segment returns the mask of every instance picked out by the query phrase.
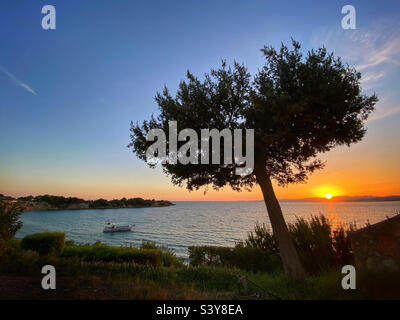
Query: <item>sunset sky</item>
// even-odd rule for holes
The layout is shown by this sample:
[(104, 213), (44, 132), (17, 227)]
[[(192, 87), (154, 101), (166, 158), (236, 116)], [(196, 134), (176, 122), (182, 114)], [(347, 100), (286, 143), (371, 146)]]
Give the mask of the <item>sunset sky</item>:
[[(147, 119), (158, 110), (153, 96), (166, 85), (173, 93), (188, 70), (199, 76), (218, 66), (222, 59), (244, 63), (253, 75), (264, 63), (260, 49), (265, 45), (280, 46), (280, 42), (289, 43), (291, 37), (301, 42), (303, 50), (325, 46), (363, 74), (362, 87), (366, 95), (376, 92), (380, 100), (367, 124), (368, 130), (363, 141), (349, 148), (341, 147), (321, 156), (327, 163), (325, 169), (313, 174), (307, 184), (276, 188), (278, 198), (298, 198), (330, 195), (400, 195), (400, 1), (394, 1), (200, 1), (27, 1), (2, 0), (0, 7), (0, 193), (14, 196), (48, 194), (74, 196), (90, 199), (102, 197), (108, 199), (137, 196), (148, 198), (175, 200), (258, 200), (262, 198), (259, 189), (238, 193), (231, 190), (189, 192), (183, 188), (175, 187), (159, 168), (152, 170), (126, 147), (129, 142), (129, 123)], [(357, 30), (341, 29), (341, 7), (350, 3), (356, 8)], [(56, 30), (43, 30), (41, 26), (41, 7), (53, 3), (56, 8)]]

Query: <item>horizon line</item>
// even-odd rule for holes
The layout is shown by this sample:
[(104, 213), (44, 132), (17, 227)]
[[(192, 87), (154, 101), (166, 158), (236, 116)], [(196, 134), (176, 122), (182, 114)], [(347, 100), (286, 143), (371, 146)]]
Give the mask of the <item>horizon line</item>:
[[(364, 195), (350, 196), (344, 195), (334, 196), (330, 199), (323, 197), (317, 197), (319, 196), (312, 197), (290, 198), (276, 198), (280, 201), (293, 201), (316, 200), (322, 200), (325, 202), (333, 202), (338, 199), (343, 198), (365, 199), (372, 198), (381, 198), (396, 197), (400, 197), (400, 194), (391, 194), (382, 196), (370, 195)], [(167, 200), (165, 201), (188, 202), (248, 202), (263, 202), (265, 199), (244, 199), (240, 200), (218, 199), (209, 200), (197, 199), (186, 200), (172, 199), (158, 199), (150, 197), (151, 198), (143, 198), (146, 200), (150, 199), (154, 199), (158, 201)], [(35, 197), (40, 196), (48, 195), (49, 196), (56, 196), (68, 198), (77, 198), (82, 199), (86, 201), (91, 201), (105, 198), (100, 197), (98, 198), (91, 198), (87, 199), (69, 195), (67, 196), (63, 195), (45, 194), (36, 195), (16, 196), (11, 196), (1, 193), (0, 194), (5, 197), (11, 197), (15, 199), (31, 196)], [(138, 196), (128, 197), (131, 198), (141, 198), (143, 197)], [(109, 201), (117, 199), (117, 198), (110, 199), (104, 199)], [(125, 198), (129, 199), (127, 197), (123, 197), (119, 199)]]

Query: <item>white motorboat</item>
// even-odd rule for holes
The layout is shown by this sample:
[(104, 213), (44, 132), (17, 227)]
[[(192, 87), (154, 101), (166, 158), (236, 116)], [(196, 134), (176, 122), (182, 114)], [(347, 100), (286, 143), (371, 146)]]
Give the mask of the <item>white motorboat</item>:
[(106, 226), (104, 227), (103, 232), (118, 232), (129, 231), (133, 231), (133, 229), (134, 225), (127, 225), (117, 224), (109, 222), (108, 222)]

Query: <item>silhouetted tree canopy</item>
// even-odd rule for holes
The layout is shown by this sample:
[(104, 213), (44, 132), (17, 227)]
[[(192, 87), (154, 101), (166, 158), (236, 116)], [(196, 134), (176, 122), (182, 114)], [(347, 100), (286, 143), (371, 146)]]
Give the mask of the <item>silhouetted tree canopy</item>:
[[(278, 51), (271, 47), (265, 47), (261, 50), (265, 58), (265, 64), (252, 79), (245, 66), (235, 63), (231, 68), (223, 61), (220, 69), (212, 71), (201, 80), (188, 71), (186, 81), (181, 81), (176, 95), (172, 96), (166, 87), (155, 98), (161, 114), (141, 124), (131, 124), (131, 141), (129, 145), (141, 160), (146, 160), (146, 150), (153, 142), (145, 141), (146, 133), (152, 128), (160, 128), (168, 133), (168, 121), (177, 120), (179, 130), (192, 127), (200, 136), (200, 129), (207, 128), (225, 129), (250, 128), (255, 130), (255, 151), (256, 165), (265, 167), (266, 173), (281, 185), (305, 181), (309, 173), (324, 166), (318, 155), (340, 145), (349, 145), (361, 140), (365, 133), (364, 122), (373, 109), (377, 99), (376, 95), (368, 96), (361, 93), (360, 81), (361, 75), (355, 69), (343, 64), (340, 58), (336, 58), (324, 48), (309, 51), (306, 55), (301, 54), (299, 42), (292, 40), (293, 49), (289, 50), (284, 44)], [(229, 165), (200, 164), (192, 165), (174, 164), (163, 163), (165, 173), (170, 175), (173, 183), (179, 185), (186, 183), (188, 189), (197, 189), (203, 186), (211, 185), (216, 189), (228, 185), (237, 190), (252, 188), (256, 181), (254, 172), (246, 176), (239, 176), (234, 173), (235, 164)], [(223, 144), (221, 144), (221, 160), (223, 157)], [(178, 147), (184, 143), (178, 141)]]

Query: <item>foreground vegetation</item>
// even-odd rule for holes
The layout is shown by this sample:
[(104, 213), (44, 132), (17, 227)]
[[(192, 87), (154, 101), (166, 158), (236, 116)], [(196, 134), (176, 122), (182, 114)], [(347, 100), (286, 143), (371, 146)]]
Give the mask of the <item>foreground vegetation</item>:
[[(303, 283), (294, 282), (281, 272), (272, 273), (262, 272), (250, 272), (234, 267), (207, 265), (195, 266), (178, 263), (165, 265), (164, 263), (154, 264), (141, 261), (105, 261), (101, 259), (86, 259), (85, 254), (77, 255), (72, 255), (70, 250), (87, 251), (90, 246), (65, 245), (66, 255), (56, 256), (40, 255), (34, 251), (21, 249), (19, 241), (13, 241), (11, 251), (6, 260), (2, 259), (0, 265), (1, 274), (32, 276), (40, 275), (42, 266), (48, 264), (53, 265), (57, 271), (57, 279), (62, 278), (75, 293), (74, 297), (78, 296), (85, 299), (92, 297), (87, 293), (83, 294), (87, 286), (92, 287), (94, 291), (101, 290), (106, 284), (107, 288), (105, 298), (112, 299), (118, 298), (127, 299), (348, 299), (381, 298), (386, 294), (392, 299), (394, 293), (393, 288), (397, 288), (400, 283), (394, 284), (395, 278), (380, 274), (371, 276), (371, 273), (358, 273), (357, 290), (343, 290), (340, 283), (343, 275), (336, 269), (326, 270), (317, 275), (308, 275)], [(124, 251), (130, 248), (117, 248), (112, 249)], [(103, 246), (98, 244), (93, 246), (94, 249)], [(381, 286), (389, 288), (384, 293)]]
[[(340, 229), (335, 233), (330, 230), (328, 221), (322, 217), (314, 217), (311, 221), (299, 220), (289, 228), (303, 259), (315, 262), (306, 264), (307, 275), (304, 282), (296, 282), (285, 276), (272, 233), (263, 225), (258, 225), (248, 238), (234, 248), (198, 247), (190, 247), (190, 264), (186, 265), (167, 248), (157, 246), (153, 243), (145, 242), (138, 248), (109, 246), (98, 242), (93, 244), (78, 245), (70, 241), (64, 241), (65, 235), (61, 233), (41, 233), (27, 236), (20, 241), (11, 237), (20, 226), (15, 218), (19, 209), (6, 210), (0, 206), (0, 218), (5, 222), (8, 215), (12, 217), (8, 220), (15, 228), (1, 228), (0, 236), (2, 247), (0, 254), (0, 279), (10, 287), (5, 289), (12, 292), (16, 281), (31, 281), (34, 289), (22, 289), (11, 294), (8, 292), (0, 298), (38, 298), (77, 299), (351, 299), (374, 298), (400, 298), (397, 291), (400, 281), (395, 275), (357, 271), (357, 290), (343, 290), (341, 286), (342, 275), (340, 271), (341, 263), (352, 257), (348, 240), (349, 229)], [(45, 296), (40, 286), (41, 268), (49, 263), (57, 269), (57, 289)]]

